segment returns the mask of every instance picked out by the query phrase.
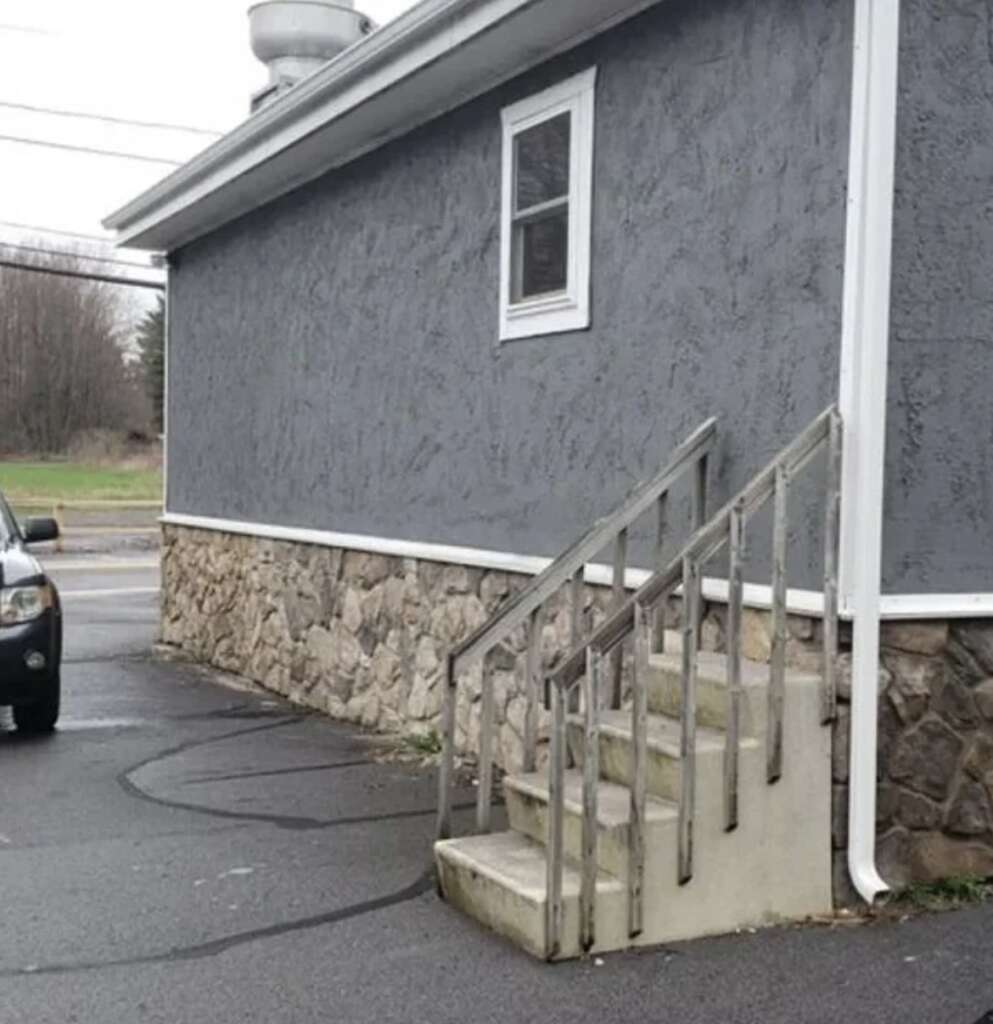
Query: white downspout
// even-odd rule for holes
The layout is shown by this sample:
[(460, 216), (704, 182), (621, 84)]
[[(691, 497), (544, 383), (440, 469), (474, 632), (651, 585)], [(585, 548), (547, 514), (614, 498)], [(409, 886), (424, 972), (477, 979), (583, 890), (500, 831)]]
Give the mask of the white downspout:
[(888, 348), (899, 46), (899, 0), (855, 0), (855, 15), (845, 277), (839, 401), (845, 428), (842, 509), (841, 593), (844, 610), (853, 617), (852, 697), (849, 778), (849, 872), (856, 890), (869, 903), (888, 889), (875, 864), (875, 828), (880, 602)]
[(169, 497), (168, 420), (169, 384), (170, 334), (172, 297), (171, 284), (173, 278), (170, 257), (166, 255), (163, 260), (165, 275), (163, 332), (163, 383), (162, 406), (162, 515), (169, 513)]

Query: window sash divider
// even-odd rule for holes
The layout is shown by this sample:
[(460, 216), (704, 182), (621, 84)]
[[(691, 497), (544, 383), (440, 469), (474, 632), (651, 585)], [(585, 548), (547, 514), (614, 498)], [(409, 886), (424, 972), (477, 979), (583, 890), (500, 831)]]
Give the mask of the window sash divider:
[(548, 213), (557, 212), (562, 209), (568, 208), (571, 196), (567, 193), (561, 196), (527, 208), (513, 212), (511, 216), (512, 223), (516, 225), (530, 222)]

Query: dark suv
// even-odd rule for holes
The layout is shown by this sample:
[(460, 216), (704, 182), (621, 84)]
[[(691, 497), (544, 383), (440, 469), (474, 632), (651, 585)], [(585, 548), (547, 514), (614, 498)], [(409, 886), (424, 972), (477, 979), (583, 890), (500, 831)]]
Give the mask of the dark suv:
[(59, 528), (53, 519), (27, 519), (20, 527), (0, 493), (0, 706), (11, 706), (18, 731), (40, 733), (53, 731), (59, 714), (62, 635), (62, 618), (58, 592), (37, 561), (27, 550), (27, 545), (55, 539)]

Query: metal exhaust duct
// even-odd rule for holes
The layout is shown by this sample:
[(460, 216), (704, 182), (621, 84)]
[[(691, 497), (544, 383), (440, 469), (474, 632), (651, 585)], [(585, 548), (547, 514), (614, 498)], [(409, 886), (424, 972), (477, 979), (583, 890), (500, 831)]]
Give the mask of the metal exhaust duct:
[(371, 32), (375, 26), (371, 20), (354, 9), (353, 0), (264, 0), (248, 8), (252, 52), (269, 70), (268, 84), (251, 97), (251, 112), (256, 111)]

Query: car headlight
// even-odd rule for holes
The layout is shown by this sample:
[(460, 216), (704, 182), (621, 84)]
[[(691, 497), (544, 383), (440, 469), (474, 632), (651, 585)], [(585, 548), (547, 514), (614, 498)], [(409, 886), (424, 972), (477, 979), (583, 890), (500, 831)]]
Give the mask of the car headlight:
[(51, 586), (46, 585), (6, 588), (0, 588), (0, 627), (24, 623), (39, 618), (53, 603), (53, 594)]

